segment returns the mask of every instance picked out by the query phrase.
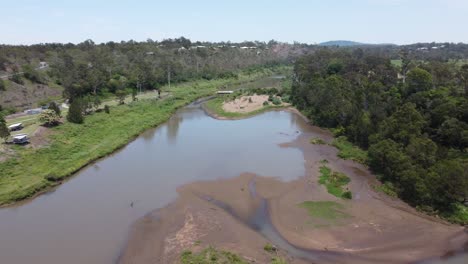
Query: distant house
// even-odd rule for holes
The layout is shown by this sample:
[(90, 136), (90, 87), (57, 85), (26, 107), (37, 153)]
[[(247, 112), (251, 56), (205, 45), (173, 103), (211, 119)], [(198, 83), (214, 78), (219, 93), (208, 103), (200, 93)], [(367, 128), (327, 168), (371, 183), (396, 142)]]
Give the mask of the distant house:
[(16, 144), (24, 144), (29, 143), (29, 138), (27, 134), (18, 134), (13, 136), (13, 143)]
[(40, 69), (47, 68), (49, 66), (47, 62), (43, 61), (39, 62), (39, 67)]
[(13, 124), (9, 126), (8, 127), (9, 130), (12, 131), (18, 131), (22, 129), (23, 129), (23, 127), (22, 123), (16, 123), (14, 124)]

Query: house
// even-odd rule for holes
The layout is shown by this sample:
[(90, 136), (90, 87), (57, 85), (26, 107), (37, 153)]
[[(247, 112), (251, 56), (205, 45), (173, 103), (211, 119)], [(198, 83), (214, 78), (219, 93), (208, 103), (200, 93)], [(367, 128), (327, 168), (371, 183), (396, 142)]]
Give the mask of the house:
[(12, 131), (18, 131), (22, 129), (23, 129), (23, 127), (22, 123), (16, 123), (14, 124), (13, 124), (9, 126), (8, 127), (9, 130)]
[(29, 143), (29, 138), (27, 134), (18, 134), (13, 136), (13, 143), (16, 144), (24, 144)]
[(40, 61), (39, 64), (39, 69), (47, 68), (49, 66), (47, 62), (43, 61)]

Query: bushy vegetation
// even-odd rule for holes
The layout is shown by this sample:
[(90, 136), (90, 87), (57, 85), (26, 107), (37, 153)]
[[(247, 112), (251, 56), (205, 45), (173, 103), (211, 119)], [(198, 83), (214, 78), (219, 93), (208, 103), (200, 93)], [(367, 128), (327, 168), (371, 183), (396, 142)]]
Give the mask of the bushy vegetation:
[(368, 156), (367, 152), (349, 142), (345, 136), (341, 136), (339, 137), (334, 139), (332, 143), (332, 145), (336, 147), (339, 151), (338, 153), (338, 157), (345, 159), (353, 160), (360, 163), (365, 164), (367, 164), (368, 160)]
[(350, 178), (344, 174), (339, 172), (332, 171), (329, 167), (324, 165), (320, 167), (320, 172), (319, 183), (326, 186), (328, 193), (329, 193), (339, 198), (347, 199), (351, 199), (352, 195), (350, 191), (345, 190), (342, 188), (350, 182)]
[(297, 60), (295, 67), (295, 78), (292, 88), (292, 102), (318, 125), (334, 128), (351, 142), (368, 151), (368, 156), (339, 139), (334, 143), (340, 150), (340, 156), (344, 158), (356, 157), (361, 162), (367, 161), (372, 170), (381, 176), (382, 181), (392, 183), (399, 196), (412, 205), (445, 215), (455, 213), (468, 200), (468, 162), (466, 154), (468, 143), (468, 65), (461, 66), (450, 62), (413, 60), (406, 52), (401, 52), (401, 65), (395, 68), (389, 58), (359, 49), (349, 50), (322, 50)]
[(60, 121), (60, 117), (55, 111), (50, 109), (45, 109), (47, 110), (42, 111), (40, 115), (39, 116), (39, 120), (43, 125), (48, 126), (53, 126), (58, 125)]
[(323, 145), (327, 143), (322, 139), (320, 138), (311, 138), (310, 143), (316, 145)]
[(6, 124), (6, 122), (2, 114), (0, 112), (0, 138), (2, 138), (5, 143), (6, 141), (10, 135), (10, 132)]
[(389, 196), (393, 197), (397, 197), (398, 196), (397, 192), (395, 188), (391, 182), (386, 182), (382, 184), (377, 186), (374, 186), (374, 189), (378, 191), (382, 192), (388, 195)]
[(270, 253), (273, 253), (277, 251), (277, 250), (276, 246), (273, 245), (269, 243), (268, 243), (264, 246), (264, 250)]
[(216, 249), (212, 247), (208, 247), (200, 252), (196, 253), (189, 251), (185, 251), (181, 254), (180, 259), (181, 264), (247, 264), (250, 263), (243, 259), (239, 256), (233, 253), (226, 251), (221, 251)]

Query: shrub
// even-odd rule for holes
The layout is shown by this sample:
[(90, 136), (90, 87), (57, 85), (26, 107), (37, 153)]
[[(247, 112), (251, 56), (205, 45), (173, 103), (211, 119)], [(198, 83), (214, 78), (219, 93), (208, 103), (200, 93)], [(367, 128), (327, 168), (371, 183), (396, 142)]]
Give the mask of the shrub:
[(263, 104), (263, 106), (268, 106), (269, 104), (269, 102), (268, 101), (264, 101)]
[(311, 144), (319, 145), (323, 145), (327, 143), (322, 139), (320, 138), (312, 138), (310, 141)]
[(278, 251), (277, 250), (276, 246), (273, 245), (269, 243), (268, 243), (264, 246), (264, 250), (270, 253), (274, 252)]
[(4, 81), (0, 79), (0, 91), (5, 91), (6, 89), (6, 87)]
[(105, 105), (104, 108), (105, 113), (110, 114), (110, 107), (107, 105)]
[(48, 109), (51, 110), (53, 110), (56, 114), (56, 115), (60, 117), (61, 115), (61, 111), (59, 107), (55, 102), (51, 102), (49, 105)]
[(116, 95), (120, 105), (125, 104), (125, 99), (127, 95), (127, 92), (124, 90), (119, 90), (115, 93)]
[(44, 125), (49, 126), (54, 126), (58, 125), (60, 121), (60, 117), (55, 111), (50, 109), (45, 109), (47, 110), (42, 111), (40, 115), (39, 116), (39, 121), (43, 123)]
[(281, 105), (282, 103), (281, 99), (277, 97), (274, 97), (272, 101), (273, 104), (276, 105)]
[(350, 191), (346, 191), (342, 194), (342, 198), (347, 199), (352, 199), (352, 193)]
[(67, 120), (72, 123), (80, 124), (83, 123), (84, 120), (82, 110), (82, 104), (81, 100), (77, 99), (76, 99), (71, 103), (67, 117)]
[(2, 115), (0, 115), (0, 136), (6, 143), (6, 141), (10, 135), (10, 132)]

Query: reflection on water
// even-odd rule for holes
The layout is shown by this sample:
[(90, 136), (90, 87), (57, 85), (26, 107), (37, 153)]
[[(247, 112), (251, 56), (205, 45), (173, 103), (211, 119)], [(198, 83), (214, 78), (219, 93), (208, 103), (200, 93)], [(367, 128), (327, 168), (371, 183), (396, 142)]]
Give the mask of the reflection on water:
[(148, 131), (117, 153), (86, 168), (56, 190), (17, 207), (0, 209), (0, 262), (9, 264), (24, 263), (111, 263), (116, 260), (120, 250), (124, 245), (129, 226), (136, 220), (155, 208), (160, 208), (176, 198), (176, 188), (183, 184), (194, 181), (236, 176), (243, 172), (251, 172), (256, 174), (281, 177), (286, 180), (295, 178), (304, 174), (304, 161), (301, 151), (290, 148), (280, 148), (277, 144), (293, 140), (298, 135), (297, 131), (308, 129), (304, 122), (294, 114), (276, 111), (263, 114), (246, 120), (228, 121), (215, 120), (205, 115), (198, 105), (192, 105), (181, 110), (166, 123), (155, 129)]

